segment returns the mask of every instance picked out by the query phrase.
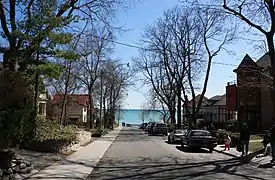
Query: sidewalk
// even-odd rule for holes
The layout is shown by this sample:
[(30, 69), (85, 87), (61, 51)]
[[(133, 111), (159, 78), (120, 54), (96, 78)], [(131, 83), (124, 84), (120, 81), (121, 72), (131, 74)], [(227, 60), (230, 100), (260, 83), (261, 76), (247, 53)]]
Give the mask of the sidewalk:
[(122, 128), (118, 127), (111, 132), (106, 135), (95, 141), (85, 147), (81, 147), (78, 151), (69, 156), (65, 159), (60, 161), (29, 177), (26, 179), (45, 179), (49, 180), (64, 179), (69, 180), (69, 179), (73, 180), (78, 179), (85, 179), (91, 172), (103, 156), (117, 136)]
[[(233, 147), (228, 151), (229, 150), (224, 151), (224, 145), (218, 145), (214, 150), (214, 151), (230, 156), (235, 158), (237, 157), (241, 158), (242, 153), (237, 151), (236, 148), (237, 147)], [(249, 163), (250, 163), (257, 166), (270, 163), (271, 158), (272, 160), (271, 156), (265, 156), (262, 154), (260, 154), (256, 156), (251, 159)], [(253, 155), (253, 153), (249, 152), (249, 155)]]

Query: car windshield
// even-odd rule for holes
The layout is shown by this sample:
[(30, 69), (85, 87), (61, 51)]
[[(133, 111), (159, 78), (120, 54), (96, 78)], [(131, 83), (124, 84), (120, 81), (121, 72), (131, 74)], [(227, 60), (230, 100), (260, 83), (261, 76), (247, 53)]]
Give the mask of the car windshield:
[(206, 131), (192, 131), (191, 134), (191, 136), (211, 136), (210, 132)]
[(175, 130), (175, 134), (184, 134), (184, 130)]

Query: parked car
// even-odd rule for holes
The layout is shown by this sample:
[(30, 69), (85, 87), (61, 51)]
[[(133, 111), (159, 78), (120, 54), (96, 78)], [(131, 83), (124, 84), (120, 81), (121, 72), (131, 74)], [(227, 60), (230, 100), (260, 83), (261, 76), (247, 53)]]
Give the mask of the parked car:
[(167, 124), (163, 123), (154, 123), (152, 127), (148, 133), (150, 134), (148, 135), (156, 135), (161, 134), (165, 136), (167, 136), (168, 132)]
[(144, 129), (144, 130), (147, 134), (148, 132), (151, 127), (152, 122), (149, 122), (145, 128)]
[(139, 127), (139, 129), (145, 129), (147, 125), (147, 123), (142, 123)]
[(149, 123), (147, 127), (148, 127), (148, 131), (147, 129), (148, 135), (153, 135), (153, 128), (156, 123), (154, 122), (150, 122), (152, 123)]
[(206, 148), (210, 150), (211, 153), (217, 145), (217, 141), (216, 137), (212, 137), (210, 132), (206, 130), (189, 130), (186, 135), (182, 136), (181, 142), (181, 146), (184, 147), (184, 145), (186, 145), (188, 149), (197, 148)]
[(178, 129), (176, 130), (175, 130), (172, 132), (168, 134), (168, 143), (177, 143), (181, 141), (182, 136), (186, 134), (188, 131), (187, 129)]

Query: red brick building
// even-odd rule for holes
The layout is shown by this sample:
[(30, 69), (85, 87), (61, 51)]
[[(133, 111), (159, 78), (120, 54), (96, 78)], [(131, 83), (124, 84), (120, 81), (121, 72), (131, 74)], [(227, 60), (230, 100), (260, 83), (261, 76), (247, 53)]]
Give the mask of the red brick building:
[(271, 127), (272, 123), (272, 105), (270, 93), (271, 93), (271, 84), (272, 79), (270, 75), (271, 74), (270, 67), (270, 62), (268, 54), (264, 54), (257, 62), (253, 61), (251, 57), (247, 54), (246, 54), (239, 66), (234, 70), (237, 76), (236, 82), (232, 83), (228, 83), (226, 89), (226, 108), (228, 112), (233, 111), (238, 111), (238, 122), (242, 123), (245, 122), (249, 125), (250, 129), (254, 132), (260, 132)]

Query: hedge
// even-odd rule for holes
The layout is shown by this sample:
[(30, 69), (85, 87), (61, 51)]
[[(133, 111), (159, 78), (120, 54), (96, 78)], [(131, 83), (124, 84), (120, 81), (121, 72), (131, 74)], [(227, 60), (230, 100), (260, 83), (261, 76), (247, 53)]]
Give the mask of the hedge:
[(75, 126), (69, 125), (62, 128), (60, 128), (58, 121), (50, 120), (44, 120), (38, 119), (36, 123), (36, 129), (34, 138), (29, 140), (25, 142), (21, 145), (23, 148), (35, 151), (44, 152), (60, 153), (60, 149), (69, 145), (74, 141), (77, 139), (77, 129)]
[(98, 129), (91, 129), (90, 132), (91, 132), (91, 136), (94, 137), (101, 137), (101, 136), (106, 134), (110, 131), (107, 129), (102, 129), (104, 130)]
[(58, 122), (54, 120), (37, 120), (37, 123), (35, 136), (34, 140), (40, 142), (51, 140), (56, 141), (62, 141), (71, 142), (76, 140), (77, 136), (77, 130), (76, 126), (70, 125), (64, 126), (66, 127), (60, 128), (60, 127)]

